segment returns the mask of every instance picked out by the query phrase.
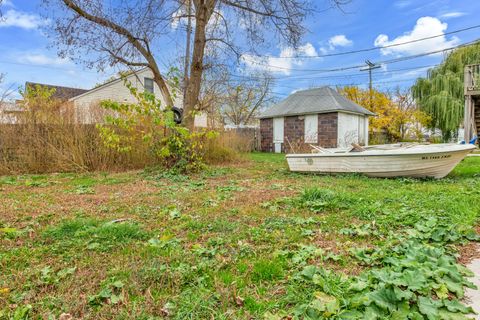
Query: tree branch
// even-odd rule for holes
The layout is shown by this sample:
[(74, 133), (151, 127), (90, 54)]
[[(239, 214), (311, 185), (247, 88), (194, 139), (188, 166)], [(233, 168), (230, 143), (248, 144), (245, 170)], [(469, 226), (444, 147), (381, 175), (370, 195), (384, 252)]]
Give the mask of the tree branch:
[(238, 8), (239, 9), (243, 10), (259, 15), (267, 17), (273, 17), (271, 16), (281, 19), (288, 19), (288, 17), (284, 17), (276, 15), (273, 11), (269, 12), (265, 12), (257, 10), (253, 8), (236, 3), (232, 2), (228, 0), (219, 0), (226, 5)]
[(242, 55), (232, 44), (228, 42), (221, 38), (210, 38), (206, 39), (206, 42), (213, 41), (215, 41), (220, 42), (224, 44), (233, 52), (237, 55), (237, 59), (239, 59)]
[(146, 48), (140, 43), (139, 39), (132, 34), (129, 30), (107, 19), (88, 13), (71, 0), (63, 0), (63, 2), (66, 6), (85, 19), (99, 25), (109, 29), (122, 36), (126, 37), (128, 40), (140, 53), (144, 57), (148, 63), (148, 66), (154, 74), (154, 80), (160, 88), (167, 105), (173, 106), (173, 100), (169, 90), (162, 76), (159, 68), (153, 56), (150, 52), (148, 48)]
[(148, 63), (144, 62), (133, 62), (129, 61), (122, 57), (116, 54), (111, 50), (107, 48), (103, 47), (101, 49), (107, 52), (114, 58), (120, 62), (126, 65), (131, 66), (139, 66), (148, 67), (149, 65)]

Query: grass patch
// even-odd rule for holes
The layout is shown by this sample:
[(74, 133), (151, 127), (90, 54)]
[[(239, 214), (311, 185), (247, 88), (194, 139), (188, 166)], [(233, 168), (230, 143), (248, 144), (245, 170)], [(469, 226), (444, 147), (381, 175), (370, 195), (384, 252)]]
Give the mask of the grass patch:
[(256, 261), (253, 265), (252, 276), (252, 280), (255, 282), (270, 281), (279, 280), (284, 277), (285, 273), (284, 268), (284, 261), (278, 258), (273, 260), (260, 260)]
[(58, 225), (48, 228), (43, 234), (44, 239), (48, 242), (56, 242), (62, 247), (75, 246), (73, 247), (84, 246), (89, 250), (107, 251), (119, 247), (121, 247), (135, 240), (145, 240), (149, 238), (149, 233), (143, 230), (140, 225), (128, 222), (116, 222), (114, 221), (106, 222), (90, 219), (77, 219), (73, 220), (68, 220), (64, 221)]
[(374, 318), (381, 319), (394, 317), (420, 319), (462, 318), (465, 308), (457, 302), (466, 283), (466, 271), (455, 262), (456, 246), (477, 239), (471, 228), (479, 224), (480, 158), (467, 158), (444, 180), (374, 179), (356, 175), (331, 176), (289, 173), (283, 155), (254, 153), (235, 165), (212, 167), (206, 171), (189, 176), (154, 169), (141, 172), (43, 175), (0, 177), (0, 318), (58, 319), (62, 313), (68, 313), (77, 319), (271, 319)]

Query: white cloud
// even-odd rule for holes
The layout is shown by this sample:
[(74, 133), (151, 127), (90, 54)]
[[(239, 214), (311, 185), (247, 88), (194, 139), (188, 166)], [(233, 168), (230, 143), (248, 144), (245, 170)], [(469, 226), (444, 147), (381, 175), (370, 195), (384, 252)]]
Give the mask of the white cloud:
[(394, 6), (401, 9), (402, 8), (404, 8), (409, 6), (413, 3), (412, 2), (411, 0), (399, 0), (394, 2)]
[(3, 0), (3, 2), (1, 2), (2, 5), (6, 7), (8, 6), (9, 7), (14, 7), (14, 5), (12, 1), (10, 0)]
[(277, 73), (282, 73), (288, 75), (290, 74), (293, 67), (302, 65), (304, 61), (300, 58), (295, 58), (299, 56), (306, 56), (310, 57), (318, 55), (316, 50), (311, 43), (306, 43), (306, 44), (296, 49), (289, 47), (282, 49), (279, 56), (270, 56), (262, 57), (246, 54), (242, 55), (241, 59), (248, 68), (256, 70), (262, 70)]
[(50, 57), (43, 54), (37, 54), (30, 53), (22, 55), (17, 59), (18, 62), (36, 65), (64, 65), (69, 64), (69, 60), (58, 57)]
[(379, 81), (379, 82), (388, 81), (399, 81), (410, 80), (415, 79), (421, 76), (425, 76), (425, 74), (430, 67), (424, 67), (413, 70), (405, 71), (406, 72), (393, 73), (390, 77), (380, 80)]
[(5, 12), (3, 17), (0, 21), (0, 27), (17, 27), (29, 30), (30, 29), (35, 29), (41, 26), (47, 25), (49, 22), (48, 20), (44, 19), (37, 15), (18, 11), (12, 9)]
[(176, 30), (180, 24), (181, 23), (185, 23), (185, 25), (187, 20), (189, 20), (185, 17), (186, 13), (184, 6), (181, 6), (178, 10), (172, 13), (171, 19), (171, 23), (170, 25), (172, 29)]
[(384, 34), (378, 35), (373, 44), (378, 47), (394, 45), (432, 36), (442, 35), (442, 36), (430, 39), (392, 47), (381, 49), (381, 53), (384, 55), (388, 55), (392, 54), (397, 55), (401, 55), (405, 54), (412, 55), (421, 53), (449, 48), (458, 44), (458, 38), (454, 37), (447, 39), (443, 34), (444, 34), (448, 26), (446, 23), (442, 23), (439, 19), (426, 16), (418, 19), (413, 29), (403, 35), (391, 40), (390, 41), (388, 36)]
[(353, 45), (353, 41), (349, 39), (348, 39), (346, 35), (340, 34), (341, 35), (337, 35), (330, 37), (326, 46), (322, 46), (319, 50), (321, 54), (327, 54), (332, 51), (333, 51), (338, 47), (346, 47), (351, 46)]
[(342, 47), (351, 46), (353, 43), (353, 41), (349, 39), (344, 35), (336, 35), (332, 37), (331, 37), (328, 42), (331, 48), (332, 47)]
[[(171, 14), (170, 21), (170, 25), (171, 29), (176, 30), (181, 26), (185, 26), (185, 30), (188, 24), (187, 9), (185, 6), (178, 7), (180, 8)], [(219, 30), (221, 31), (226, 29), (223, 23), (223, 18), (224, 14), (222, 10), (216, 10), (212, 15), (212, 16), (208, 22), (207, 27), (207, 33), (211, 33)], [(191, 18), (191, 27), (194, 31), (196, 23), (196, 19), (193, 15)]]
[(439, 16), (439, 18), (446, 19), (462, 17), (463, 16), (467, 14), (465, 12), (461, 12), (455, 11), (457, 12), (451, 12), (445, 13)]

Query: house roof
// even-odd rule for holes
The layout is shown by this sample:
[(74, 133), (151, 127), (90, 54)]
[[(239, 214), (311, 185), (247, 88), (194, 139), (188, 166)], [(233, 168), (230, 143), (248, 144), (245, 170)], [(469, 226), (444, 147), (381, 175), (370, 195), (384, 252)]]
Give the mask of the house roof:
[(129, 76), (135, 75), (137, 76), (143, 72), (149, 70), (149, 68), (148, 67), (144, 67), (137, 70), (132, 70), (127, 72), (122, 76), (118, 76), (117, 78), (107, 81), (106, 82), (91, 89), (76, 95), (69, 98), (69, 101), (72, 101), (91, 93), (95, 92), (104, 88), (112, 85), (122, 81), (126, 78), (131, 77)]
[(73, 97), (77, 96), (86, 92), (90, 90), (69, 87), (52, 85), (39, 83), (30, 82), (26, 82), (25, 86), (26, 90), (31, 87), (41, 86), (41, 87), (49, 89), (55, 89), (55, 91), (52, 95), (52, 99), (53, 98), (61, 100), (67, 100)]
[(359, 114), (370, 116), (375, 114), (346, 98), (335, 90), (327, 86), (323, 87), (298, 91), (292, 94), (282, 101), (268, 109), (259, 116), (259, 118), (268, 118), (308, 114), (312, 114), (334, 112), (342, 111), (343, 112)]

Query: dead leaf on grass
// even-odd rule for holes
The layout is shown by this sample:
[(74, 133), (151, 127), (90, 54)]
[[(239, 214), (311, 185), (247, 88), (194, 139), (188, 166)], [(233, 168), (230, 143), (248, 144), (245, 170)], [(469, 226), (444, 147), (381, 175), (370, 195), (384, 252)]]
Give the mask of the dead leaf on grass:
[(68, 313), (63, 313), (59, 316), (59, 320), (71, 320), (74, 318)]
[(236, 296), (235, 301), (237, 306), (243, 306), (244, 304), (244, 299), (242, 297), (238, 296)]

